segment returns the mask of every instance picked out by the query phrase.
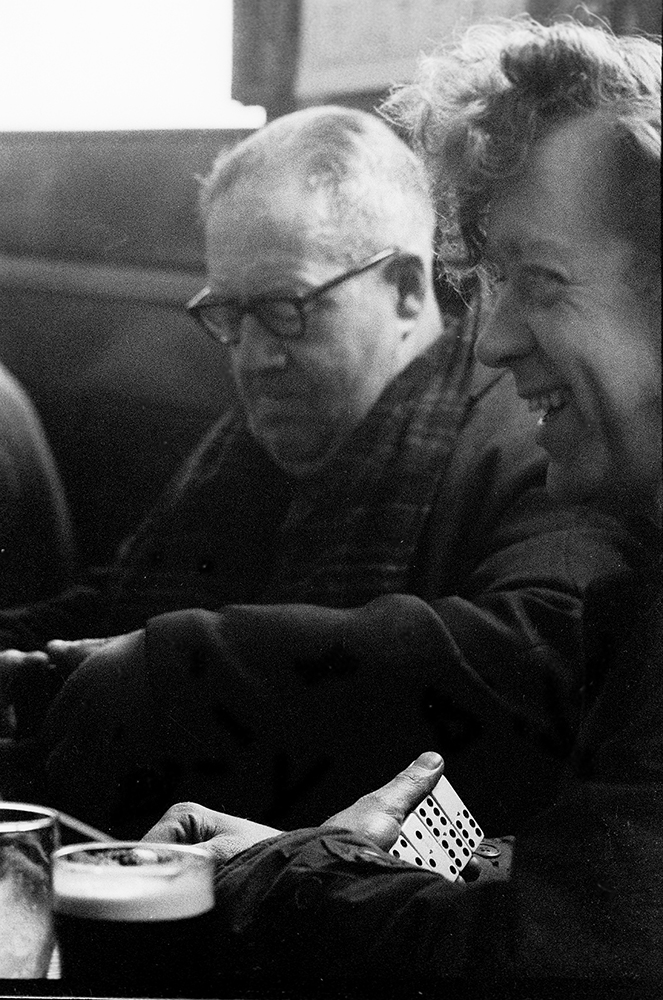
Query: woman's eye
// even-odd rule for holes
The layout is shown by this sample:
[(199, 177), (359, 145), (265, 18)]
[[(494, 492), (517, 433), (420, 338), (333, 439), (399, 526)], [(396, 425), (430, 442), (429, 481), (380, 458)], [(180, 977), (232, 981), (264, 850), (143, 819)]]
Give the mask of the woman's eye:
[(555, 304), (559, 299), (564, 289), (566, 283), (562, 276), (551, 271), (533, 270), (522, 273), (517, 280), (517, 289), (519, 296), (523, 302), (536, 306), (550, 306)]

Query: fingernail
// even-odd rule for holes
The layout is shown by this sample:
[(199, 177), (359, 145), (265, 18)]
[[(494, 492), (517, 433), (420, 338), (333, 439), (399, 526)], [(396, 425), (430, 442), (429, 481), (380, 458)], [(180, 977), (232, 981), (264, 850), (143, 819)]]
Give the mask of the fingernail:
[(443, 762), (443, 758), (437, 752), (429, 751), (420, 755), (414, 762), (423, 767), (430, 770), (437, 770)]

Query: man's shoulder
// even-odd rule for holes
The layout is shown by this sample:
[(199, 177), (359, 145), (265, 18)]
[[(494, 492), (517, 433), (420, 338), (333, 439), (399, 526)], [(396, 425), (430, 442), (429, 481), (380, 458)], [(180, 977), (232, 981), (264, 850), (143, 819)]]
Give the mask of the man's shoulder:
[(20, 434), (32, 436), (37, 432), (41, 433), (40, 422), (33, 404), (24, 388), (7, 369), (0, 365), (0, 418), (3, 428), (3, 433), (11, 438), (16, 437)]

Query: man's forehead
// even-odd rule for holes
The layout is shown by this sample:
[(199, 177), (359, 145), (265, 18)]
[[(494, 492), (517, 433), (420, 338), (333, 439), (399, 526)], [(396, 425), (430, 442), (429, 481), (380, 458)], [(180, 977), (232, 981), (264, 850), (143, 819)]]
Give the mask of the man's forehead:
[(230, 239), (234, 242), (253, 241), (258, 237), (261, 243), (267, 241), (287, 244), (303, 242), (317, 244), (319, 238), (328, 227), (330, 213), (318, 194), (312, 194), (291, 177), (282, 180), (266, 176), (263, 180), (252, 178), (242, 182), (220, 197), (211, 205), (205, 224), (208, 246)]
[(305, 290), (324, 281), (340, 252), (337, 240), (331, 245), (324, 232), (300, 199), (293, 202), (288, 198), (270, 196), (264, 189), (256, 193), (255, 200), (247, 188), (241, 200), (233, 200), (231, 205), (224, 197), (214, 205), (206, 223), (207, 266), (210, 282), (214, 285), (240, 295), (255, 295), (278, 288)]
[(215, 199), (210, 208), (210, 220), (228, 215), (235, 212), (254, 211), (263, 215), (274, 214), (294, 214), (297, 208), (303, 213), (313, 210), (315, 199), (313, 193), (307, 188), (303, 178), (294, 169), (292, 172), (281, 169), (262, 169), (258, 172), (252, 171), (235, 180), (232, 185)]

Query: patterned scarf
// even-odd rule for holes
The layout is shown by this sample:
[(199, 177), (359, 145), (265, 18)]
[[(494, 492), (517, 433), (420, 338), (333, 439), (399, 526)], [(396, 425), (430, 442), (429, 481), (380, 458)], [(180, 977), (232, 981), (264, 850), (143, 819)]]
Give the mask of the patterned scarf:
[(462, 334), (459, 323), (447, 322), (445, 336), (408, 367), (381, 396), (366, 419), (321, 474), (301, 482), (279, 531), (271, 580), (262, 598), (266, 602), (309, 603), (338, 608), (358, 606), (382, 594), (410, 592), (417, 549), (468, 404), (467, 380), (471, 369), (472, 339)]
[(115, 571), (112, 617), (126, 629), (156, 614), (188, 607), (218, 608), (225, 603), (308, 603), (337, 608), (357, 606), (385, 593), (412, 592), (411, 580), (416, 570), (416, 552), (468, 404), (473, 352), (472, 324), (447, 318), (444, 336), (405, 369), (384, 392), (366, 419), (319, 475), (295, 482), (279, 470), (249, 435), (241, 415), (235, 413), (218, 425), (127, 548)]

